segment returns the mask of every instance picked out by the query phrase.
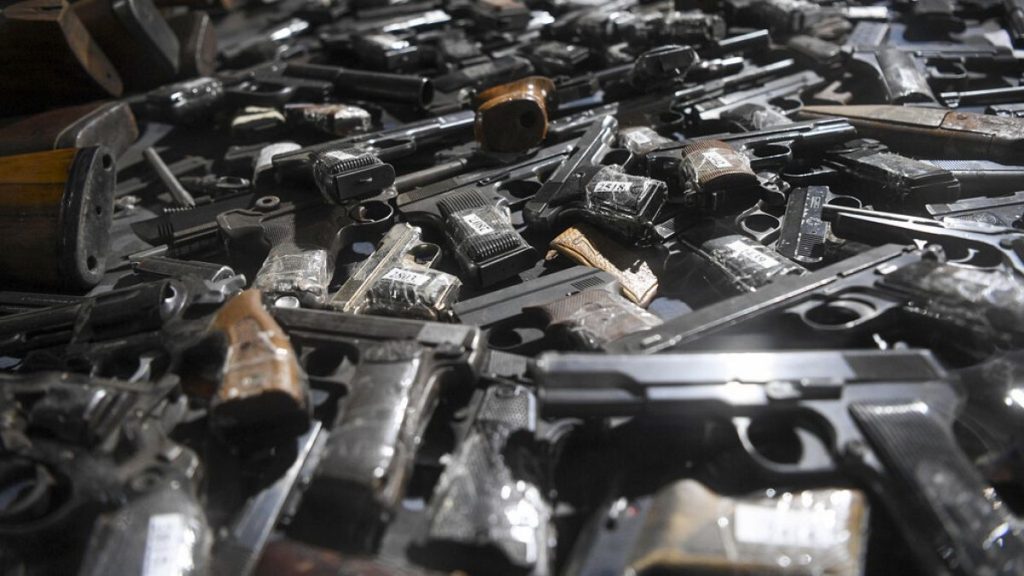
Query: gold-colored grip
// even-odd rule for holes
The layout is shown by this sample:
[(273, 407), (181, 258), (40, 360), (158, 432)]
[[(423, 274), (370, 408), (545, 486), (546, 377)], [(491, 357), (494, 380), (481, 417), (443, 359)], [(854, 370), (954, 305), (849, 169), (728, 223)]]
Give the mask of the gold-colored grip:
[(303, 432), (307, 429), (310, 417), (307, 381), (287, 336), (263, 305), (260, 291), (251, 288), (235, 296), (219, 310), (210, 328), (226, 335), (228, 346), (221, 383), (211, 402), (211, 418), (213, 426), (227, 438), (239, 440), (269, 438), (278, 441)]
[(564, 231), (551, 241), (550, 247), (581, 264), (603, 270), (614, 276), (621, 286), (623, 295), (635, 303), (645, 307), (654, 299), (658, 288), (658, 280), (648, 264), (633, 251), (629, 250), (587, 224), (579, 224)]

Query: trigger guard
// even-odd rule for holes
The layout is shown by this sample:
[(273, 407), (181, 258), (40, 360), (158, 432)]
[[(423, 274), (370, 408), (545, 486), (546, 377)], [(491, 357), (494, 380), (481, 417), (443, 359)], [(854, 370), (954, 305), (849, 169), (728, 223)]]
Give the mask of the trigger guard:
[[(827, 332), (839, 332), (859, 328), (874, 320), (896, 305), (889, 302), (860, 295), (837, 298), (833, 300), (807, 302), (790, 309), (790, 312), (797, 314), (803, 323), (812, 329)], [(811, 314), (829, 314), (833, 316), (822, 316), (822, 320), (816, 319)], [(825, 319), (834, 319), (834, 321), (822, 321)]]
[(246, 80), (224, 91), (235, 106), (243, 105), (262, 106), (279, 106), (289, 102), (295, 90), (289, 86), (279, 86), (269, 85), (258, 80)]
[(750, 439), (749, 431), (753, 419), (746, 417), (735, 417), (732, 422), (744, 450), (754, 463), (764, 470), (772, 474), (785, 475), (818, 475), (835, 471), (834, 459), (824, 441), (807, 429), (796, 425), (793, 430), (796, 434), (801, 446), (801, 456), (798, 462), (792, 463), (784, 463), (771, 460), (762, 455)]
[(971, 263), (978, 257), (979, 251), (975, 248), (966, 248), (966, 254), (960, 258), (950, 258), (947, 252), (947, 262), (961, 265), (965, 265), (975, 267), (979, 267)]

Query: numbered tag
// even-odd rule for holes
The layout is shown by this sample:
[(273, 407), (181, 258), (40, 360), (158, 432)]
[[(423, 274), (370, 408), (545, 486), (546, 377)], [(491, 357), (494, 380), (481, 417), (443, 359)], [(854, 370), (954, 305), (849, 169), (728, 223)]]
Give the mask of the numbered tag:
[(149, 521), (144, 557), (143, 576), (179, 576), (192, 570), (191, 562), (192, 556), (191, 547), (195, 536), (189, 527), (184, 516), (180, 514), (162, 514), (152, 516)]
[(744, 542), (777, 546), (794, 546), (814, 548), (829, 548), (844, 542), (848, 536), (835, 510), (821, 509), (788, 509), (748, 504), (738, 504), (734, 514), (736, 538)]
[(383, 277), (384, 279), (407, 284), (410, 284), (418, 287), (429, 281), (429, 276), (400, 268), (395, 268), (387, 272)]
[(594, 192), (599, 193), (611, 193), (628, 192), (631, 188), (631, 184), (628, 182), (614, 181), (603, 181), (595, 183)]
[(470, 213), (459, 216), (476, 234), (482, 235), (491, 234), (495, 232), (494, 228), (476, 214)]
[(741, 241), (737, 240), (725, 245), (737, 255), (747, 259), (766, 269), (774, 268), (781, 263), (770, 256), (759, 251), (754, 247), (746, 244)]
[(702, 154), (705, 161), (709, 162), (717, 168), (721, 169), (725, 169), (733, 167), (732, 162), (728, 159), (720, 152), (717, 150), (712, 149), (710, 150), (705, 150)]

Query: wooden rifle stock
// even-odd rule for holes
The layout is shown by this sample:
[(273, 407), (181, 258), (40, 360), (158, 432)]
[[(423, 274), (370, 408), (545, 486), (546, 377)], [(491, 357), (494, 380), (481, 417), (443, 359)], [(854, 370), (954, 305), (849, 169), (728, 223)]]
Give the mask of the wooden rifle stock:
[(53, 289), (60, 288), (87, 289), (97, 284), (105, 272), (114, 196), (115, 164), (113, 157), (105, 147), (70, 148), (19, 155), (0, 157), (0, 228), (3, 232), (5, 247), (0, 252), (0, 284)]
[(4, 9), (0, 25), (0, 51), (4, 56), (0, 61), (0, 75), (4, 80), (3, 89), (0, 93), (0, 106), (6, 114), (28, 113), (64, 104), (75, 103), (121, 95), (123, 91), (121, 76), (69, 4), (62, 0), (25, 0)]

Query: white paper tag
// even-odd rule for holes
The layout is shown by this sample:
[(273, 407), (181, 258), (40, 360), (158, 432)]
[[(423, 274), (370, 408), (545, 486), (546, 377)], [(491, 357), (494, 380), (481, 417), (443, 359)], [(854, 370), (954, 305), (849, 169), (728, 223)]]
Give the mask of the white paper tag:
[(630, 182), (613, 181), (603, 181), (595, 183), (594, 191), (600, 193), (611, 193), (628, 192), (631, 187)]
[(742, 241), (737, 240), (725, 245), (729, 248), (736, 254), (745, 258), (766, 269), (769, 269), (779, 265), (781, 263), (772, 257), (758, 251), (753, 247), (743, 243)]
[(824, 509), (790, 509), (741, 503), (736, 506), (734, 516), (736, 539), (748, 543), (778, 546), (795, 546), (813, 548), (828, 548), (842, 543), (845, 539), (845, 528), (840, 524), (836, 510)]
[(716, 167), (721, 169), (730, 168), (732, 167), (732, 163), (717, 150), (705, 150), (703, 153), (704, 160), (711, 163)]
[(399, 268), (394, 268), (385, 274), (383, 277), (385, 279), (416, 286), (420, 286), (426, 283), (430, 278), (426, 275)]
[(142, 576), (180, 576), (191, 569), (191, 545), (194, 537), (183, 515), (171, 513), (152, 516), (149, 521), (144, 557)]
[(481, 218), (475, 214), (469, 213), (460, 216), (465, 223), (473, 229), (476, 233), (481, 235), (494, 233), (495, 229)]

